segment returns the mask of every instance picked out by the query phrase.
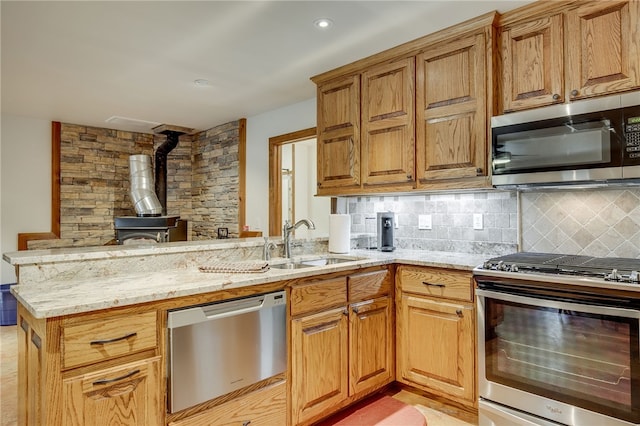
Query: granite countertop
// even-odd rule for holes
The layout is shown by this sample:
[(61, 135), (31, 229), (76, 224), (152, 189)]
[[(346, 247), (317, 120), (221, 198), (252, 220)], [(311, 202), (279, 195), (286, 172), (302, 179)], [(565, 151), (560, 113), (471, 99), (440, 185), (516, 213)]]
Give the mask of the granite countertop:
[[(296, 278), (303, 278), (325, 273), (336, 272), (394, 263), (471, 270), (486, 259), (485, 255), (463, 253), (399, 250), (387, 253), (365, 250), (353, 250), (345, 255), (331, 255), (336, 256), (358, 257), (357, 260), (323, 266), (316, 266), (293, 270), (272, 268), (262, 273), (203, 273), (196, 267), (181, 268), (157, 272), (127, 273), (116, 276), (76, 279), (68, 279), (50, 280), (46, 282), (12, 286), (11, 291), (19, 301), (37, 318), (47, 318), (162, 300), (254, 285), (263, 284)], [(271, 264), (286, 262), (286, 259), (273, 259)]]

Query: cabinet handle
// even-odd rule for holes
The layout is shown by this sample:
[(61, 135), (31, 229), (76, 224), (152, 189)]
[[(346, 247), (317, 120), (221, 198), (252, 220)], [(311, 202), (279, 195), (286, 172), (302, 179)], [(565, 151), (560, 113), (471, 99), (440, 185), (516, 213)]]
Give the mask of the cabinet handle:
[(461, 318), (463, 317), (463, 311), (459, 309), (457, 310), (456, 311), (456, 315)]
[(481, 168), (477, 168), (476, 171), (477, 176), (481, 176), (483, 173), (483, 169)]
[(348, 308), (344, 308), (343, 311), (343, 315), (348, 316), (349, 312), (348, 313)]
[(41, 348), (41, 338), (33, 331), (32, 330), (31, 341), (38, 350), (42, 349)]
[(244, 422), (243, 421), (242, 426), (249, 426), (251, 423), (251, 421), (249, 420)]
[(439, 287), (440, 288), (444, 288), (447, 286), (444, 284), (437, 284), (431, 283), (424, 281), (422, 283), (427, 286)]
[(94, 382), (93, 383), (94, 386), (107, 384), (119, 381), (126, 379), (134, 375), (139, 373), (140, 371), (141, 370), (137, 369), (117, 378), (109, 379), (98, 380)]
[(29, 326), (27, 322), (24, 318), (21, 318), (20, 325), (21, 329), (22, 328), (27, 334), (29, 330)]
[(578, 90), (575, 89), (571, 91), (571, 96), (575, 97), (576, 96), (579, 94)]
[(560, 95), (559, 95), (556, 93), (554, 93), (553, 96), (552, 95), (554, 101), (558, 101), (556, 100), (560, 99)]
[(410, 174), (407, 175), (407, 180), (413, 180), (412, 175)]
[(117, 338), (100, 340), (95, 340), (90, 342), (90, 345), (101, 345), (105, 344), (119, 341), (131, 338), (137, 336), (137, 332), (133, 332)]
[(354, 312), (352, 313), (358, 314), (359, 312), (359, 308), (357, 307), (353, 307), (352, 311)]

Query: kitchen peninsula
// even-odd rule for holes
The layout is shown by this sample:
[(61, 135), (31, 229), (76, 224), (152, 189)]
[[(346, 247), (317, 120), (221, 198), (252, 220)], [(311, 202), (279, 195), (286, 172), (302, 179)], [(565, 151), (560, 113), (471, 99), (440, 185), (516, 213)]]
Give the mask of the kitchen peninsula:
[[(404, 250), (388, 253), (356, 249), (347, 255), (331, 255), (343, 258), (344, 262), (296, 269), (271, 268), (265, 273), (202, 273), (198, 266), (213, 266), (217, 262), (260, 261), (263, 239), (168, 243), (157, 246), (116, 246), (85, 249), (66, 249), (7, 253), (3, 259), (17, 267), (19, 282), (12, 290), (18, 301), (19, 365), (19, 424), (86, 424), (94, 416), (113, 415), (120, 424), (198, 424), (196, 418), (215, 418), (216, 410), (228, 412), (230, 406), (242, 402), (243, 409), (237, 414), (251, 419), (256, 425), (275, 421), (292, 424), (308, 424), (399, 379), (393, 358), (386, 379), (365, 389), (350, 392), (319, 414), (312, 411), (292, 414), (291, 394), (299, 396), (297, 379), (291, 372), (296, 342), (288, 342), (288, 369), (284, 374), (176, 413), (167, 413), (167, 314), (169, 310), (281, 290), (287, 291), (287, 325), (294, 327), (317, 315), (314, 310), (319, 304), (304, 305), (309, 293), (320, 292), (327, 311), (338, 309), (340, 317), (348, 302), (355, 310), (377, 305), (385, 298), (388, 330), (386, 350), (395, 355), (394, 313), (398, 306), (398, 277), (420, 277), (420, 272), (443, 273), (436, 278), (453, 288), (462, 278), (463, 298), (471, 307), (470, 270), (485, 259), (479, 255)], [(326, 256), (326, 240), (317, 240), (309, 254), (295, 256), (296, 260)], [(451, 297), (444, 288), (434, 286), (431, 296)], [(475, 397), (472, 385), (467, 404), (473, 409)], [(472, 310), (464, 317), (473, 325)], [(283, 263), (287, 259), (273, 259), (272, 264)], [(95, 341), (111, 339), (115, 342), (106, 344)], [(467, 346), (474, 348), (472, 334)], [(473, 378), (473, 370), (464, 374)]]

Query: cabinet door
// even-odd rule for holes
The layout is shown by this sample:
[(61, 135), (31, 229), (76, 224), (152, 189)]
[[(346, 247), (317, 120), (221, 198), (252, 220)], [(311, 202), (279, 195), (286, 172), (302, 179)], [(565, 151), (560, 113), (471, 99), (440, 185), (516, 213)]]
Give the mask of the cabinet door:
[(640, 5), (638, 1), (607, 1), (605, 2), (593, 2), (569, 11), (567, 15), (567, 62), (567, 88), (570, 93), (570, 100), (633, 89), (640, 86)]
[(563, 15), (557, 14), (553, 16), (518, 24), (502, 29), (500, 37), (500, 52), (503, 66), (502, 75), (502, 95), (504, 112), (508, 112), (564, 102)]
[(388, 382), (392, 378), (393, 360), (392, 354), (394, 341), (392, 332), (391, 303), (391, 298), (387, 296), (377, 299), (358, 303), (350, 305), (350, 334), (349, 338), (350, 370), (350, 394), (354, 394), (363, 390)]
[(474, 375), (475, 355), (474, 326), (475, 322), (473, 305), (450, 303), (411, 295), (402, 294), (398, 323), (398, 361), (399, 381), (421, 387), (431, 392), (470, 404), (474, 404)]
[(291, 325), (291, 374), (292, 380), (291, 393), (292, 423), (297, 424), (327, 411), (348, 396), (348, 367), (347, 344), (348, 320), (346, 307), (311, 315), (292, 320)]
[(360, 183), (360, 80), (358, 75), (347, 77), (318, 86), (317, 92), (318, 100), (317, 118), (318, 128), (317, 152), (318, 170), (318, 187), (320, 193), (324, 189), (350, 187), (358, 187)]
[(487, 49), (484, 32), (477, 35), (437, 46), (417, 56), (417, 91), (416, 95), (417, 119), (417, 135), (416, 148), (419, 186), (425, 186), (439, 180), (458, 178), (468, 178), (486, 174), (487, 117), (486, 112), (486, 71)]
[(161, 373), (160, 356), (152, 358), (117, 366), (63, 380), (63, 425), (133, 425), (146, 426), (163, 424), (164, 399), (160, 394), (162, 376)]
[(374, 67), (363, 73), (362, 78), (362, 181), (364, 185), (399, 183), (412, 184), (414, 180), (415, 122), (414, 101), (415, 81), (415, 62), (413, 57), (404, 60)]

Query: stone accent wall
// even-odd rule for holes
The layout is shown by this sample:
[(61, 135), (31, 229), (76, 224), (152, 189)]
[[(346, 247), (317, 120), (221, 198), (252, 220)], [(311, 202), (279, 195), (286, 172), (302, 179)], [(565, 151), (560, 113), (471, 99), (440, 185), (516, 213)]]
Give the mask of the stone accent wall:
[[(97, 246), (115, 243), (114, 218), (118, 216), (136, 216), (129, 194), (129, 155), (149, 154), (153, 161), (156, 148), (166, 140), (166, 136), (62, 123), (61, 127), (60, 202), (61, 230), (60, 240), (35, 240), (28, 243), (28, 249)], [(194, 135), (181, 135), (178, 146), (170, 152), (167, 159), (167, 215), (177, 215), (188, 221), (190, 239), (208, 239), (217, 237), (217, 227), (228, 227), (230, 236), (237, 236), (238, 224), (238, 192), (239, 170), (238, 166), (239, 122), (235, 121)]]
[(240, 121), (235, 121), (200, 133), (194, 137), (193, 145), (192, 204), (193, 208), (192, 221), (192, 240), (201, 240), (217, 238), (217, 228), (228, 228), (229, 237), (238, 237), (239, 196), (239, 159), (238, 154)]

